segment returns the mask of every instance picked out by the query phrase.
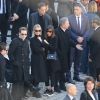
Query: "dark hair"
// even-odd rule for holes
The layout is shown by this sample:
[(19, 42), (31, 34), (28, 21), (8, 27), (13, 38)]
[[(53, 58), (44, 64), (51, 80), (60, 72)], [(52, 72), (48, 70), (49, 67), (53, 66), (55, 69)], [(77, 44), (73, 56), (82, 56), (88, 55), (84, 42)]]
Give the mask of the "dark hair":
[(75, 2), (74, 7), (80, 7), (82, 10), (82, 7), (80, 3), (76, 3)]
[(54, 37), (55, 35), (55, 31), (53, 26), (52, 25), (48, 25), (48, 27), (46, 29), (46, 33), (45, 38), (49, 37), (47, 36), (47, 32), (48, 30), (52, 30), (52, 34), (51, 37)]
[(22, 30), (27, 31), (27, 28), (25, 27), (21, 27), (19, 28), (19, 32), (20, 34)]
[(46, 6), (46, 3), (45, 2), (42, 2), (38, 3), (38, 8), (40, 9), (42, 7)]
[[(95, 85), (95, 81), (94, 78), (89, 76), (90, 77), (87, 77), (84, 81), (84, 86), (86, 90), (86, 86), (89, 81), (90, 81)], [(95, 86), (94, 87), (95, 90)]]
[(0, 53), (2, 50), (6, 50), (6, 43), (2, 42), (0, 42)]

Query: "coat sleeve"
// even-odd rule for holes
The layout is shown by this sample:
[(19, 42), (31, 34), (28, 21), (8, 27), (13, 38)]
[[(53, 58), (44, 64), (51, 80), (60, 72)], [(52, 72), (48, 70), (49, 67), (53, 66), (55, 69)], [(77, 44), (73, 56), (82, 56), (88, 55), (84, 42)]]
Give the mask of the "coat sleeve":
[(37, 54), (43, 54), (43, 47), (38, 46), (38, 44), (36, 43), (37, 42), (31, 39), (30, 41), (30, 45), (31, 51)]
[(15, 62), (14, 54), (17, 48), (17, 43), (16, 45), (15, 41), (12, 41), (9, 47), (8, 54), (9, 58), (11, 62)]

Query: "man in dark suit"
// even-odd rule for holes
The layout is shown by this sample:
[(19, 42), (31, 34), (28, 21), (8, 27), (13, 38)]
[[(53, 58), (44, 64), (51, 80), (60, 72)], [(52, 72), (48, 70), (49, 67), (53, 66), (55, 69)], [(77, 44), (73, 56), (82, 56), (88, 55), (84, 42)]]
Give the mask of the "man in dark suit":
[(47, 14), (46, 13), (46, 4), (44, 2), (40, 2), (38, 5), (38, 11), (34, 13), (31, 14), (29, 22), (29, 27), (28, 25), (29, 29), (29, 33), (31, 37), (32, 33), (33, 27), (35, 24), (40, 24), (40, 25), (42, 28), (42, 34), (43, 32), (42, 37), (44, 37), (44, 33), (46, 28), (47, 28), (48, 25), (52, 25), (52, 18)]
[(86, 41), (87, 37), (87, 36), (89, 28), (89, 23), (88, 18), (84, 15), (82, 14), (82, 10), (80, 4), (76, 4), (74, 7), (74, 14), (73, 14), (69, 17), (69, 21), (71, 30), (71, 36), (74, 42), (80, 44), (82, 46), (83, 50), (79, 50), (75, 48), (75, 52), (74, 57), (75, 55), (74, 64), (74, 80), (79, 81), (83, 81), (79, 78), (79, 74), (81, 62), (82, 54), (86, 47), (85, 48), (86, 44), (87, 40)]
[(12, 26), (11, 35), (11, 39), (16, 38), (18, 34), (20, 26), (21, 27), (26, 27), (27, 25), (28, 20), (27, 19), (27, 13), (28, 9), (24, 3), (23, 0), (19, 0), (17, 1), (15, 0), (11, 0), (11, 9), (12, 17), (11, 15)]
[[(80, 47), (77, 45), (73, 43), (75, 42), (72, 41), (70, 36), (71, 32), (69, 28), (69, 23), (68, 18), (64, 17), (62, 17), (59, 22), (59, 26), (55, 31), (55, 32), (57, 36), (58, 41), (57, 46), (57, 50), (58, 56), (60, 63), (61, 69), (59, 73), (60, 75), (59, 76), (60, 82), (59, 83), (61, 91), (62, 90), (66, 90), (65, 87), (65, 83), (64, 85), (65, 81), (66, 81), (70, 83), (73, 83), (72, 79), (71, 81), (70, 66), (69, 64), (70, 60), (69, 62), (70, 58), (69, 60), (70, 56), (69, 58), (70, 54), (69, 56), (70, 52), (70, 47), (72, 46), (76, 47), (74, 46), (78, 47), (76, 46)], [(55, 89), (57, 89), (57, 85), (56, 84)], [(66, 74), (66, 79), (65, 76), (65, 72)], [(80, 49), (79, 47), (78, 49)], [(67, 74), (66, 72), (67, 70)]]
[(96, 81), (100, 81), (100, 59), (99, 61), (100, 57), (100, 18), (94, 18), (92, 22), (92, 25), (94, 29), (94, 31), (91, 37), (90, 38), (89, 42), (90, 52), (90, 65), (91, 63), (90, 75), (94, 77), (96, 79), (98, 80)]
[(67, 94), (63, 100), (76, 100), (74, 96), (76, 96), (77, 92), (77, 89), (75, 85), (70, 83), (68, 84), (67, 85), (67, 89), (66, 87), (67, 93)]
[(7, 33), (8, 27), (8, 21), (10, 13), (10, 0), (0, 0), (0, 28), (1, 36), (1, 40), (2, 42), (6, 42)]

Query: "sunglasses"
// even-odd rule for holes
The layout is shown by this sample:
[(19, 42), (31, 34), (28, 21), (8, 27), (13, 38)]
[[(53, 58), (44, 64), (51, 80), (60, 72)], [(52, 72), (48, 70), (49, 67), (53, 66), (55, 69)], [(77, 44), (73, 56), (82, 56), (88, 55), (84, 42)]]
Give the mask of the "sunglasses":
[(41, 30), (35, 30), (35, 32), (41, 32)]
[(24, 35), (27, 36), (27, 34), (21, 34), (23, 37)]
[(54, 31), (46, 31), (52, 33)]

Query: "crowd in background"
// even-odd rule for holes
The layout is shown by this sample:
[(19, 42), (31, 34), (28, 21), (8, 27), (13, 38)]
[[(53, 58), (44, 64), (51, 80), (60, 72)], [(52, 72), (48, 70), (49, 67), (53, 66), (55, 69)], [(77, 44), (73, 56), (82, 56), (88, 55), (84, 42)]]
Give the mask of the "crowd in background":
[[(39, 87), (39, 82), (45, 82), (45, 88), (44, 94), (52, 95), (54, 92), (61, 93), (61, 90), (66, 91), (65, 82), (75, 84), (76, 81), (80, 82), (84, 82), (85, 90), (81, 95), (80, 100), (100, 100), (100, 89), (97, 90), (99, 99), (95, 96), (94, 90), (95, 81), (100, 81), (100, 34), (100, 1), (88, 0), (82, 0), (78, 1), (72, 0), (57, 0), (58, 5), (56, 10), (54, 4), (55, 0), (29, 0), (31, 1), (25, 0), (0, 0), (0, 30), (1, 34), (0, 55), (0, 86), (1, 92), (3, 86), (6, 87), (5, 83), (8, 82), (13, 83), (11, 93), (12, 99), (17, 100), (21, 100), (26, 94), (27, 90), (31, 91), (34, 97), (41, 98), (41, 94), (39, 92), (40, 88)], [(10, 27), (12, 25), (11, 32), (11, 42), (8, 49), (6, 47), (7, 34)], [(84, 80), (80, 78), (80, 72), (94, 78), (88, 78), (84, 81)], [(73, 77), (71, 70), (72, 66), (74, 70)], [(5, 54), (9, 56), (5, 60), (4, 58)], [(10, 96), (9, 92), (8, 90), (5, 94)], [(72, 84), (67, 87), (71, 86), (75, 88)], [(67, 100), (68, 96), (63, 100)], [(71, 91), (68, 87), (68, 92)], [(11, 99), (3, 99), (6, 100), (12, 100)], [(2, 95), (2, 91), (1, 93), (0, 95)]]

